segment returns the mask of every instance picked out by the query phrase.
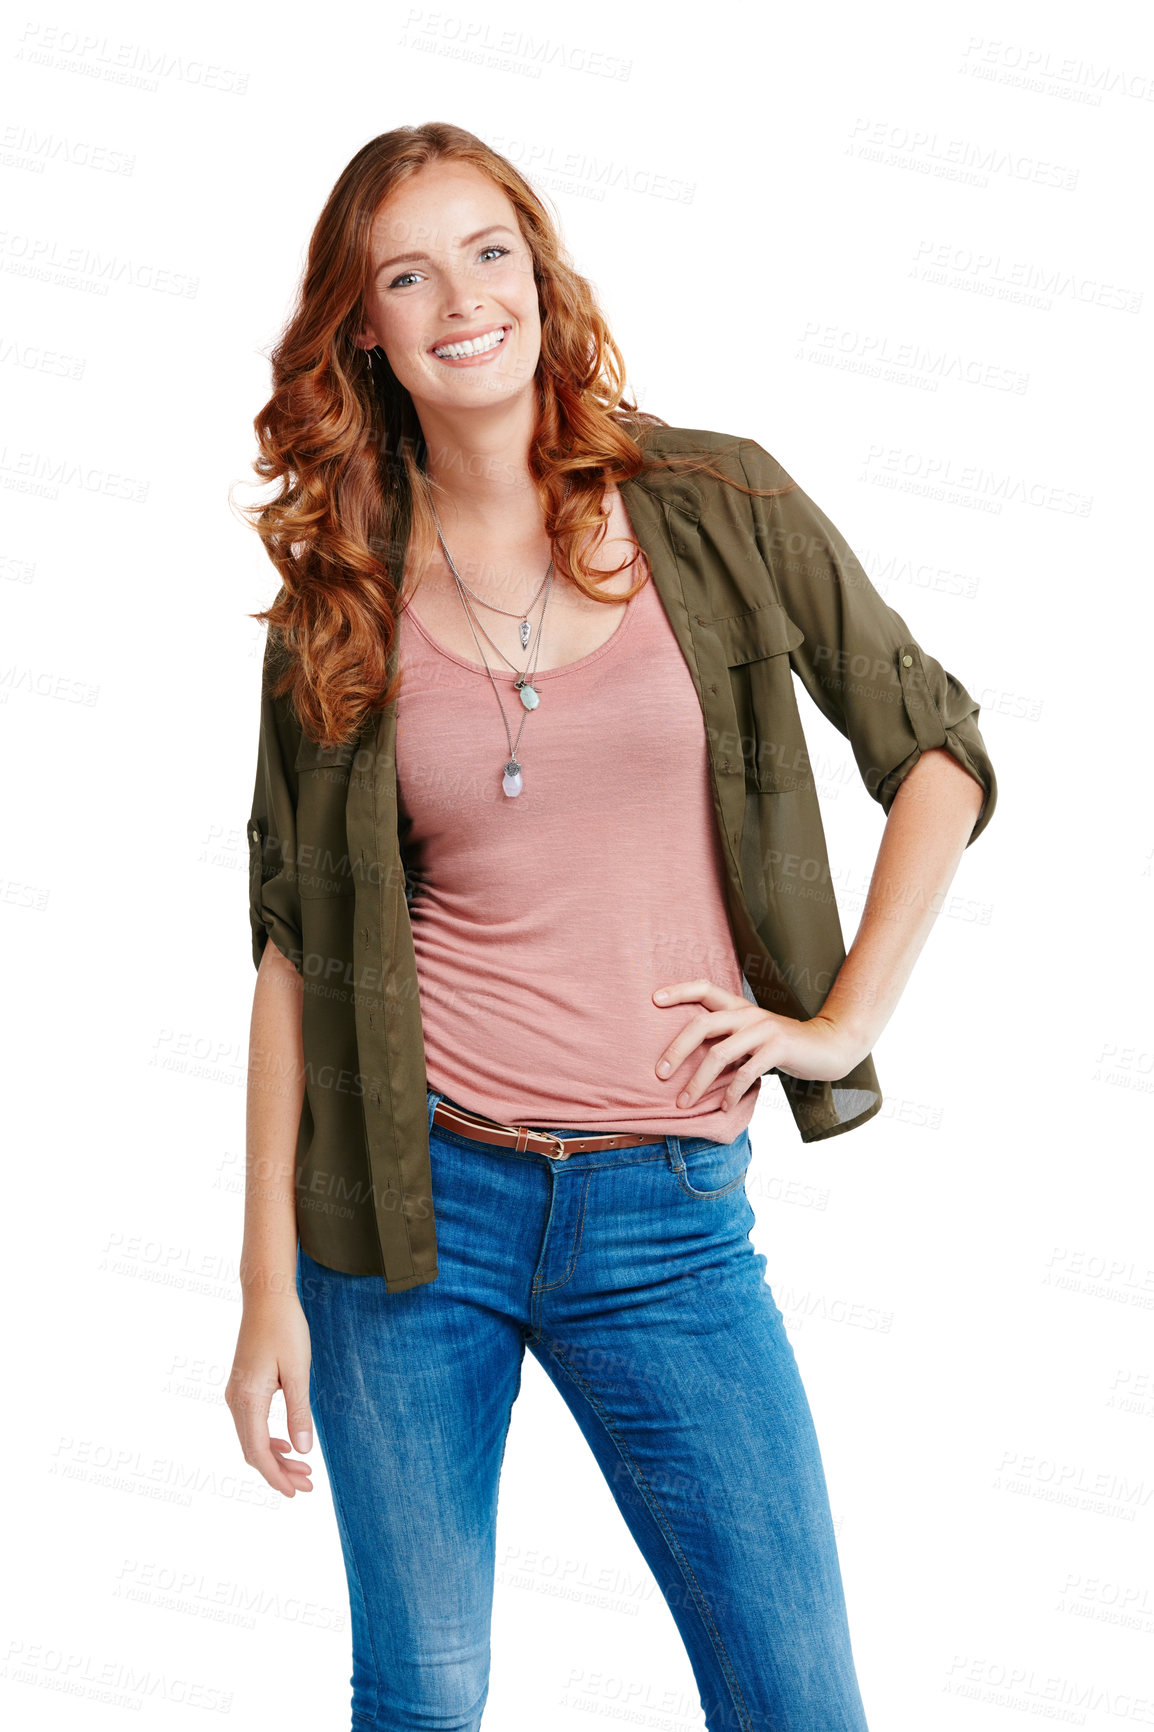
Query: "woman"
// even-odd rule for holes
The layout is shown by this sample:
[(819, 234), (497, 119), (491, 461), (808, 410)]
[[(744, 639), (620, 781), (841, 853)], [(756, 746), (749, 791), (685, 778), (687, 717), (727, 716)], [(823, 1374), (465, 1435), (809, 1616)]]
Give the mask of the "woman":
[[(254, 995), (242, 1324), (227, 1398), (248, 1460), (286, 1497), (310, 1488), (309, 1467), (266, 1431), (272, 1393), (283, 1389), (293, 1447), (307, 1453), (316, 1416), (346, 1561), (353, 1629), (353, 1727), (478, 1727), (487, 1693), (498, 1479), (527, 1346), (570, 1406), (678, 1622), (710, 1727), (864, 1730), (822, 1460), (796, 1362), (750, 1234), (748, 1130), (764, 1073), (776, 1071), (804, 1141), (856, 1128), (882, 1104), (869, 1050), (894, 1007), (964, 850), (990, 819), (997, 791), (971, 699), (882, 601), (834, 527), (756, 443), (670, 427), (625, 401), (620, 356), (538, 199), (509, 164), (458, 127), (397, 128), (366, 145), (340, 176), (313, 235), (300, 301), (274, 357), (274, 394), (257, 422), (261, 476), (284, 483), (255, 519), (284, 584), (271, 610), (250, 843)], [(844, 733), (888, 821), (858, 939), (845, 957), (791, 674)]]

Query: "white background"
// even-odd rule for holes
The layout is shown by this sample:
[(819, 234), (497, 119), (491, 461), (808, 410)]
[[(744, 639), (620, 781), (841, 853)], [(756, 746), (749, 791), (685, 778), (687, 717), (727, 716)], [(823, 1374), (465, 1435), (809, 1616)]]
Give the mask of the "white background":
[[(8, 1712), (23, 1727), (151, 1725), (348, 1726), (349, 1640), (345, 1579), (323, 1460), (313, 1448), (315, 1495), (282, 1500), (243, 1462), (222, 1396), (238, 1329), (246, 1038), (252, 990), (246, 853), (263, 633), (246, 616), (275, 595), (277, 576), (226, 495), (248, 477), (270, 346), (292, 302), (310, 229), (341, 167), (371, 137), (398, 124), (450, 119), (504, 150), (553, 204), (576, 265), (596, 283), (641, 404), (669, 421), (757, 438), (829, 514), (918, 639), (976, 696), (1001, 792), (875, 1055), (886, 1104), (865, 1128), (805, 1147), (771, 1078), (752, 1126), (755, 1228), (819, 1425), (870, 1732), (1154, 1724), (1154, 1286), (1149, 1159), (1154, 1049), (1149, 1003), (1154, 837), (1149, 798), (1149, 201), (1154, 44), (1130, 5), (732, 6), (672, 14), (618, 3), (435, 12), (418, 6), (244, 8), (212, 1), (194, 14), (106, 4), (12, 13), (0, 36), (3, 79), (1, 713), (9, 728), (1, 904), (7, 980), (6, 1511), (24, 1540), (5, 1568)], [(530, 1356), (505, 1458), (488, 1728), (701, 1727), (693, 1678), (673, 1621), (565, 1407)], [(883, 827), (843, 741), (801, 694), (849, 942)]]

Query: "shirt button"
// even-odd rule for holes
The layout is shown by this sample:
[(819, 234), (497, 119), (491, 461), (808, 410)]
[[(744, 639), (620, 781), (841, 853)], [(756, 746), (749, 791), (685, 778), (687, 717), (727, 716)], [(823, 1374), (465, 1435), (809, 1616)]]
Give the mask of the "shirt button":
[(902, 664), (907, 667), (912, 666), (913, 664), (913, 658), (907, 654), (902, 656)]
[(260, 837), (259, 828), (255, 827), (251, 830), (251, 836), (254, 841), (258, 841)]

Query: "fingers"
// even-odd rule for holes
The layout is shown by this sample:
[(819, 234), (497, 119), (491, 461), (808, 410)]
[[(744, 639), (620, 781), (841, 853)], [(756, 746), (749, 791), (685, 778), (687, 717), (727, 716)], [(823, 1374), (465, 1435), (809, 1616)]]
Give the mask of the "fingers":
[(738, 1067), (726, 1081), (724, 1097), (722, 1103), (722, 1111), (727, 1111), (736, 1105), (762, 1073), (759, 1059), (754, 1059)]
[(743, 997), (739, 997), (703, 977), (691, 980), (665, 984), (654, 991), (653, 998), (659, 1005), (668, 1006), (679, 1002), (698, 1001), (711, 1010), (721, 1010), (732, 1006), (736, 1000), (743, 1004), (749, 1002)]
[[(662, 1054), (655, 1067), (658, 1077), (665, 1080), (674, 1075), (682, 1065), (706, 1040), (713, 1039), (719, 1041), (721, 1037), (731, 1035), (748, 1021), (748, 1007), (743, 1000), (743, 1011), (704, 1011), (693, 1017), (677, 1034)], [(715, 1068), (713, 1075), (724, 1066), (724, 1058)], [(716, 1046), (710, 1049), (710, 1057), (720, 1049)], [(678, 1105), (684, 1104), (679, 1094)]]
[[(678, 1107), (691, 1108), (713, 1087), (719, 1075), (760, 1048), (762, 1041), (757, 1031), (746, 1028), (711, 1049), (678, 1097)], [(726, 1089), (722, 1110), (727, 1110), (745, 1091), (745, 1086), (735, 1091), (736, 1073), (726, 1079)]]
[[(722, 1110), (728, 1110), (747, 1090), (753, 1078), (769, 1067), (771, 1042), (767, 1037), (763, 1013), (754, 1011), (748, 1016), (740, 1014), (728, 1019), (713, 1015), (707, 1018), (713, 1035), (727, 1034), (728, 1038), (718, 1040), (706, 1053), (690, 1080), (683, 1085), (677, 1097), (677, 1108), (684, 1110), (691, 1108), (712, 1088), (720, 1074), (736, 1066), (740, 1067), (727, 1078)], [(669, 1050), (671, 1055), (679, 1042), (675, 1042)], [(690, 1051), (700, 1043), (695, 1041)]]
[[(269, 1448), (269, 1458), (275, 1465), (274, 1472), (286, 1479), (289, 1487), (285, 1494), (291, 1496), (297, 1491), (310, 1492), (313, 1488), (311, 1477), (311, 1464), (292, 1458), (288, 1453), (290, 1446), (287, 1440), (269, 1437), (267, 1441)], [(270, 1484), (273, 1480), (266, 1474)], [(277, 1489), (285, 1489), (278, 1484)]]
[(690, 1081), (680, 1087), (676, 1103), (679, 1110), (691, 1109), (712, 1086), (721, 1072), (742, 1060), (750, 1061), (728, 1081), (723, 1111), (744, 1095), (753, 1079), (774, 1064), (784, 1019), (751, 1003), (744, 995), (735, 994), (702, 977), (657, 987), (652, 996), (656, 1004), (667, 1007), (680, 1003), (696, 1003), (702, 1007), (677, 1034), (655, 1064), (655, 1072), (663, 1081), (673, 1076), (691, 1055), (707, 1041), (714, 1041)]
[[(291, 1447), (287, 1440), (269, 1437), (268, 1426), (272, 1396), (281, 1385), (264, 1377), (246, 1379), (235, 1373), (226, 1389), (225, 1398), (235, 1425), (245, 1461), (257, 1471), (273, 1489), (288, 1497), (312, 1489), (310, 1464), (287, 1457)], [(309, 1433), (309, 1414), (307, 1402), (302, 1405), (298, 1394), (289, 1428), (294, 1435)]]
[(287, 1428), (294, 1447), (300, 1453), (306, 1453), (312, 1448), (312, 1435), (311, 1416), (308, 1398), (308, 1378), (282, 1372), (281, 1385), (285, 1395)]
[(290, 1445), (286, 1439), (270, 1437), (267, 1427), (267, 1406), (263, 1417), (255, 1408), (236, 1416), (244, 1458), (272, 1488), (290, 1498), (298, 1492), (312, 1490), (311, 1464), (289, 1457)]

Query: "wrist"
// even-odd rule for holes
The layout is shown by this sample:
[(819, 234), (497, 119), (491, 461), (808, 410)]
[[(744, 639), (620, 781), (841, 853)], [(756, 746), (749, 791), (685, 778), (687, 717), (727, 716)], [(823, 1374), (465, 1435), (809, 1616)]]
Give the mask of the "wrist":
[(864, 987), (855, 986), (852, 975), (844, 964), (817, 1014), (836, 1030), (844, 1038), (861, 1047), (863, 1056), (869, 1052), (880, 1035), (887, 1019), (876, 992)]
[(833, 1033), (844, 1047), (853, 1051), (854, 1057), (850, 1069), (870, 1054), (881, 1030), (873, 1020), (869, 1020), (839, 1007), (830, 1008), (827, 1003), (810, 1021), (824, 1023)]
[(299, 1301), (295, 1260), (291, 1265), (242, 1263), (240, 1273), (242, 1304), (245, 1309), (255, 1309), (269, 1304), (278, 1305), (286, 1301)]

